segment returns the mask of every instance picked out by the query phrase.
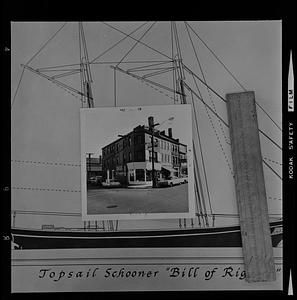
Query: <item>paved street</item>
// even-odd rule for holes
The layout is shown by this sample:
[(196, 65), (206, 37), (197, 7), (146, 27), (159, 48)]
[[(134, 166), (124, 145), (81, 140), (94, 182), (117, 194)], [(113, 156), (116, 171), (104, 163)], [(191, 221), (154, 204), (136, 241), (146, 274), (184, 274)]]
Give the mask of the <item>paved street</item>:
[(121, 188), (88, 190), (87, 207), (88, 214), (119, 214), (142, 213), (165, 213), (188, 212), (188, 184), (182, 184), (174, 187), (149, 189), (125, 189)]

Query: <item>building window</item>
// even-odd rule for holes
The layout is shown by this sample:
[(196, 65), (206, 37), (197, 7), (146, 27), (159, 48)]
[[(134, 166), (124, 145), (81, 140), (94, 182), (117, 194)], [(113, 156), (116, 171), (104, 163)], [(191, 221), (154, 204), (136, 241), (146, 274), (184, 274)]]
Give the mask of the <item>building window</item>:
[(132, 154), (133, 153), (129, 152), (129, 162), (133, 161), (132, 160)]
[(142, 144), (142, 136), (140, 135), (138, 135), (134, 137), (134, 143), (137, 144)]
[(143, 161), (144, 160), (143, 155), (143, 151), (141, 150), (139, 151), (137, 151), (136, 155), (137, 161)]
[(131, 170), (129, 172), (129, 181), (134, 181), (135, 180), (134, 177), (134, 172), (135, 171)]
[(150, 170), (146, 170), (146, 179), (147, 181), (151, 181), (152, 179), (152, 171)]
[(136, 180), (141, 181), (145, 181), (145, 175), (144, 177), (145, 172), (144, 174), (145, 170), (143, 169), (136, 169)]

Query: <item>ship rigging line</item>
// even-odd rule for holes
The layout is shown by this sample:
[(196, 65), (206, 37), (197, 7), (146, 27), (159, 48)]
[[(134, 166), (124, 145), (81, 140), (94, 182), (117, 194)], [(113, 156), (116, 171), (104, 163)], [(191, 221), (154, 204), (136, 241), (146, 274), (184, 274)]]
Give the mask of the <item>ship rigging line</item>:
[(268, 164), (264, 159), (262, 160), (263, 162), (275, 175), (280, 178), (281, 181), (282, 179), (282, 177)]
[[(216, 137), (218, 143), (221, 149), (221, 151), (224, 157), (228, 167), (232, 176), (234, 176), (234, 175), (231, 164), (229, 161), (228, 157), (225, 151), (219, 136), (213, 122), (208, 110), (206, 106), (205, 105), (205, 110), (207, 114), (209, 121), (212, 127), (214, 133)], [(195, 83), (198, 92), (202, 100), (203, 98), (203, 97), (196, 81), (195, 77), (192, 75), (194, 83)], [(229, 143), (225, 140), (226, 143), (230, 145), (230, 143)]]
[(117, 64), (116, 67), (120, 66), (119, 65), (129, 54), (137, 45), (137, 44), (141, 42), (141, 41), (144, 37), (157, 22), (155, 22), (157, 21), (153, 22), (150, 26), (142, 35), (128, 51), (121, 59)]
[[(223, 122), (223, 124), (229, 128), (229, 125), (215, 112), (212, 109), (198, 94), (194, 91), (185, 83), (184, 82), (184, 86), (191, 92), (212, 111), (213, 114)], [(261, 130), (259, 128), (259, 132), (260, 132), (268, 139), (274, 144), (282, 150), (282, 148), (276, 143), (265, 133)], [(269, 165), (262, 159), (262, 160), (265, 164), (266, 165), (282, 180), (282, 179), (273, 168)]]
[(20, 86), (24, 73), (25, 69), (23, 65), (22, 70), (19, 80), (17, 87), (15, 91), (13, 99), (11, 105), (11, 111), (15, 102), (16, 96), (18, 92)]
[[(226, 103), (227, 101), (213, 89), (207, 84), (196, 74), (185, 65), (183, 63), (184, 68), (192, 75), (194, 76), (202, 83), (207, 87), (214, 93), (222, 100)], [(211, 110), (213, 114), (222, 121), (225, 126), (229, 127), (229, 125), (220, 117), (219, 116), (206, 102), (193, 91), (193, 92), (197, 97), (200, 100)], [(279, 145), (264, 132), (260, 129), (258, 129), (260, 133), (261, 133), (268, 139), (276, 146), (281, 150), (282, 150), (282, 147)], [(193, 90), (185, 83), (184, 83), (186, 87), (190, 90)]]
[[(207, 109), (207, 107), (205, 107), (207, 115), (211, 124), (219, 145), (224, 156), (226, 162), (230, 171), (233, 177), (233, 173), (231, 165), (228, 158), (226, 154), (219, 135), (214, 125), (211, 117)], [(203, 71), (202, 66), (201, 64), (193, 42), (192, 38), (188, 29), (186, 25), (186, 28), (189, 38), (191, 42), (192, 48), (194, 52), (200, 71), (203, 77), (204, 82), (206, 83), (206, 78)], [(223, 129), (222, 124), (220, 120), (218, 120), (220, 129), (226, 143), (230, 145), (230, 144), (227, 139), (226, 135)], [(212, 99), (210, 91), (208, 87), (207, 88), (208, 95), (214, 110), (217, 113), (215, 105), (213, 100)], [(193, 73), (192, 76), (197, 89), (201, 98), (203, 98), (195, 78)], [(192, 97), (193, 100), (193, 95), (191, 91)]]
[[(191, 35), (187, 26), (185, 26), (187, 31), (188, 36), (190, 40), (198, 65), (203, 78), (204, 82), (207, 83), (206, 78), (203, 71), (201, 63), (196, 50), (194, 46), (194, 44)], [(222, 127), (221, 121), (219, 120), (218, 119), (220, 129), (222, 133), (226, 143), (230, 145), (230, 144), (227, 139), (226, 135)], [(215, 111), (216, 111), (216, 107), (211, 95), (211, 94), (208, 87), (207, 89), (208, 95), (212, 105)], [(193, 78), (195, 77), (192, 74)], [(196, 87), (197, 85), (195, 81)], [(201, 96), (201, 93), (200, 94)]]
[[(50, 39), (45, 42), (42, 46), (28, 61), (25, 65), (27, 65), (40, 53), (53, 38), (66, 26), (67, 22), (65, 22), (50, 38)], [(15, 92), (12, 102), (11, 106), (11, 110), (12, 110), (16, 97), (17, 94), (23, 77), (25, 69), (24, 66), (23, 66), (21, 75)]]
[(27, 65), (40, 53), (53, 38), (66, 26), (67, 22), (65, 22), (54, 34), (51, 38), (46, 41), (44, 45), (43, 43), (43, 45), (32, 57), (25, 65)]
[(170, 22), (171, 36), (171, 50), (172, 62), (173, 72), (172, 76), (173, 82), (173, 95), (174, 105), (176, 101), (176, 92), (175, 94), (176, 86), (176, 75), (175, 73), (176, 71), (174, 59), (174, 47), (173, 30), (173, 22)]
[[(209, 205), (211, 214), (213, 215), (213, 213), (210, 196), (208, 182), (206, 174), (206, 171), (204, 159), (201, 142), (200, 136), (199, 125), (198, 127), (198, 122), (195, 105), (193, 94), (192, 92), (191, 94), (192, 104), (194, 111), (195, 126), (196, 125), (198, 139), (199, 143), (199, 147), (201, 156), (203, 171), (206, 184), (206, 188), (207, 192)], [(197, 158), (195, 154), (196, 159), (197, 161)], [(194, 146), (194, 143), (193, 144)], [(196, 151), (195, 152), (196, 154)]]
[[(136, 41), (137, 41), (139, 40), (135, 38), (131, 36), (130, 36), (126, 33), (119, 29), (105, 22), (100, 22), (102, 23), (109, 27), (114, 29), (115, 30)], [(141, 41), (139, 41), (139, 43), (158, 53), (167, 58), (171, 60), (171, 59), (172, 58), (167, 55), (156, 49)]]
[(145, 22), (134, 30), (132, 31), (120, 40), (107, 49), (96, 57), (90, 61), (90, 64), (94, 63), (95, 61), (111, 50), (116, 46), (129, 37), (134, 33), (140, 29), (141, 28), (149, 22)]
[[(52, 70), (55, 71), (54, 69), (62, 67), (69, 67), (80, 66), (80, 63), (75, 63), (71, 64), (67, 64), (52, 66), (48, 66), (40, 68), (37, 68), (36, 71), (39, 71), (43, 72)], [(121, 62), (121, 64), (131, 64), (136, 63), (134, 64), (145, 63), (158, 63), (163, 64), (172, 62), (172, 60), (150, 60), (143, 60), (141, 61), (129, 61)], [(90, 64), (116, 64), (119, 62), (117, 61), (103, 61), (99, 62), (90, 62)]]
[[(237, 83), (244, 91), (248, 91), (247, 90), (239, 81), (227, 67), (219, 58), (214, 52), (207, 44), (198, 34), (186, 21), (184, 21), (185, 25), (189, 27), (196, 36), (204, 45), (212, 54), (216, 59), (224, 68), (229, 74)], [(267, 116), (282, 133), (282, 129), (272, 118), (260, 104), (256, 101), (256, 104)]]

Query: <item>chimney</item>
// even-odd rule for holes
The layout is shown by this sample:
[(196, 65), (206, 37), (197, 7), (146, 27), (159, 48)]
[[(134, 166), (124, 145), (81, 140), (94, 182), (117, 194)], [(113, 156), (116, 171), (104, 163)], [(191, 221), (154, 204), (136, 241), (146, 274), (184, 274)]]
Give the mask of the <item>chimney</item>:
[(148, 124), (149, 128), (152, 128), (154, 124), (154, 118), (155, 117), (152, 116), (148, 117)]
[(168, 128), (168, 135), (171, 139), (172, 137), (172, 128)]

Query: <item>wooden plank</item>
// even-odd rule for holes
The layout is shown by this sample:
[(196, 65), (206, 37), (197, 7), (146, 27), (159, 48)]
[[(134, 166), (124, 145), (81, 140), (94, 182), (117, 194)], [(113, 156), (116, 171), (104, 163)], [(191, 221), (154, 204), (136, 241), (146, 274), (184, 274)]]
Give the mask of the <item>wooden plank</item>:
[(254, 92), (243, 92), (241, 93), (226, 94), (228, 117), (229, 121), (232, 156), (235, 178), (236, 195), (238, 206), (240, 222), (244, 261), (247, 282), (272, 281), (276, 280), (272, 243), (270, 232), (268, 210), (261, 152)]

